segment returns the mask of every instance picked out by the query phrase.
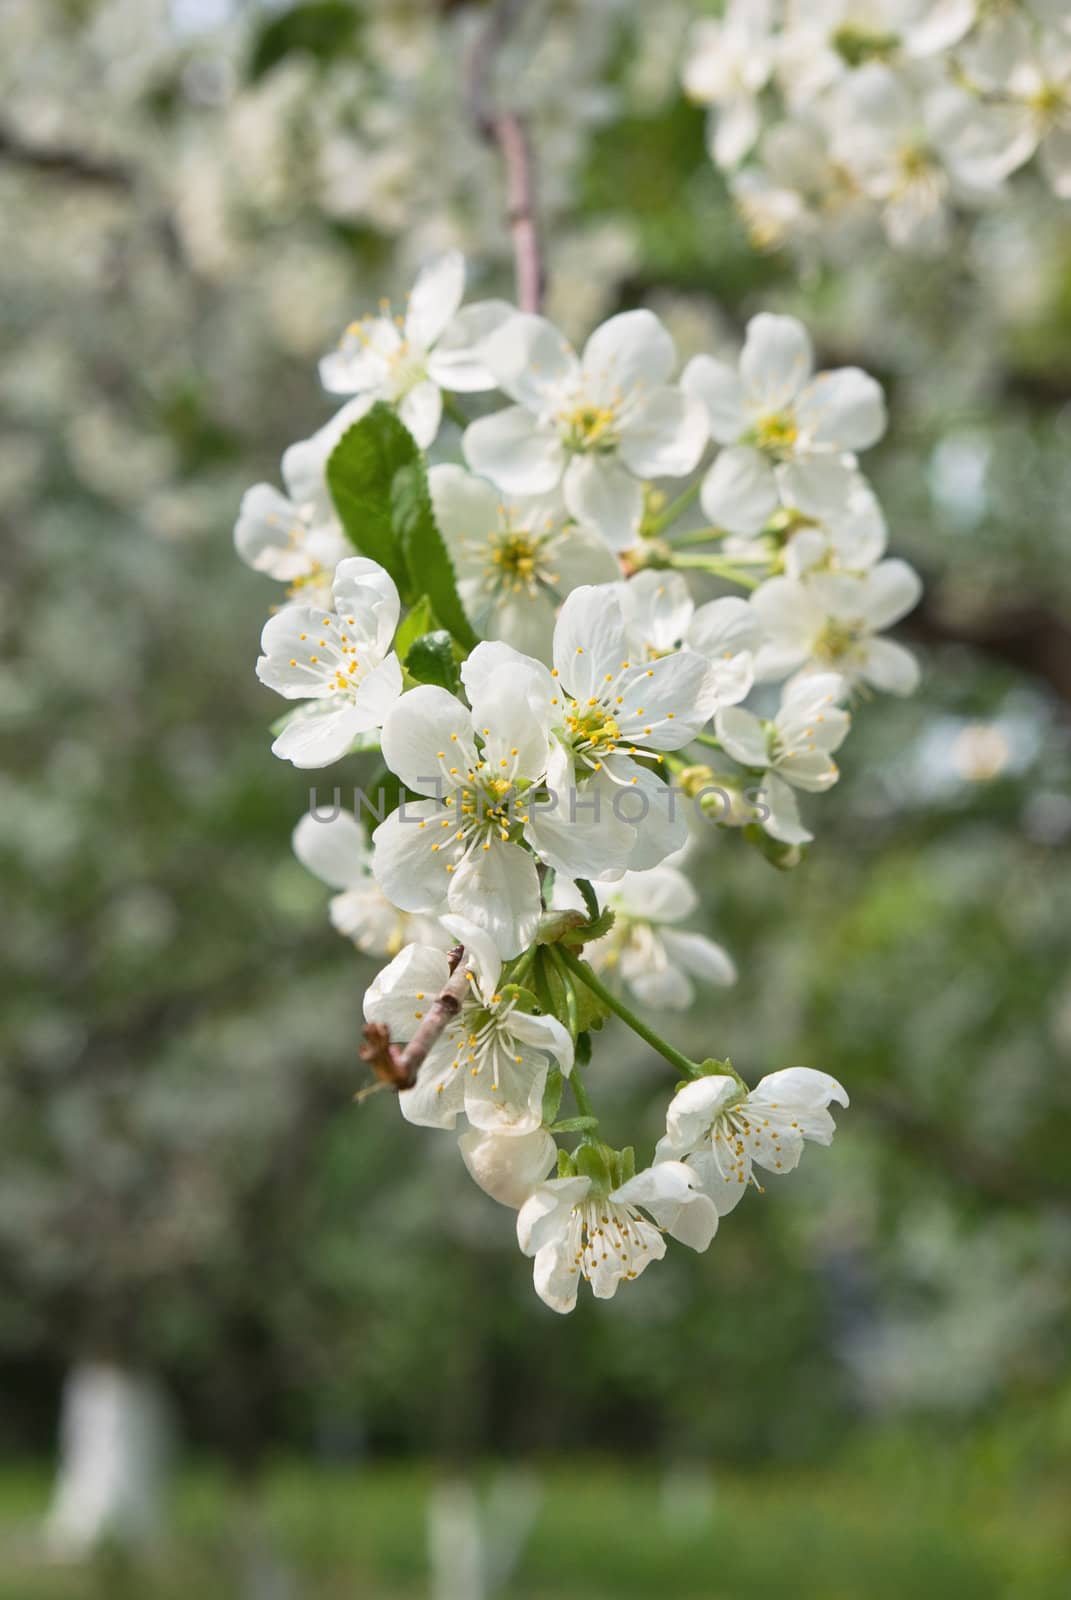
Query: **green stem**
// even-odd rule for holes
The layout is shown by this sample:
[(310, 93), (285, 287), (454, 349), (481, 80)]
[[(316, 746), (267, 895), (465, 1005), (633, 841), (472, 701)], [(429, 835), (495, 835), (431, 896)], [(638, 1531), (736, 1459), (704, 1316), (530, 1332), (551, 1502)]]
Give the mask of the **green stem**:
[(711, 542), (727, 537), (728, 531), (711, 525), (697, 530), (689, 530), (676, 536), (673, 545), (674, 549)]
[(597, 1117), (582, 1081), (581, 1069), (575, 1065), (568, 1080), (579, 1114), (583, 1116)]
[(551, 944), (547, 948), (549, 958), (561, 977), (566, 1007), (566, 1021), (568, 1029), (575, 1042), (578, 1032), (578, 1009), (575, 989), (565, 968), (558, 946)]
[(723, 743), (714, 736), (702, 733), (697, 733), (694, 738), (694, 741), (710, 748), (720, 751), (724, 751)]
[(702, 480), (698, 479), (666, 506), (664, 511), (647, 523), (643, 530), (643, 536), (649, 538), (656, 537), (676, 520), (679, 515), (691, 505), (699, 495)]
[(735, 583), (752, 590), (757, 588), (761, 580), (738, 567), (731, 562), (717, 556), (674, 554), (669, 564), (674, 568), (700, 570)]
[(649, 1045), (688, 1078), (701, 1077), (700, 1068), (651, 1029), (597, 978), (593, 971), (565, 946), (559, 945), (556, 949), (561, 961), (581, 981), (612, 1011)]
[(509, 973), (508, 982), (521, 985), (529, 973), (537, 952), (538, 946), (533, 945), (518, 958)]
[(442, 395), (443, 409), (446, 416), (462, 429), (468, 428), (469, 421), (464, 412), (452, 395), (444, 391)]

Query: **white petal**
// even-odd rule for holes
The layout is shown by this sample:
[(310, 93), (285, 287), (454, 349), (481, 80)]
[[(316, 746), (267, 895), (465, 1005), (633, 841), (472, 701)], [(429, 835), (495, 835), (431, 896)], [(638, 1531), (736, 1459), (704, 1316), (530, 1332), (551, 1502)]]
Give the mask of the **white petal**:
[(361, 731), (380, 728), (401, 696), (402, 690), (402, 674), (400, 662), (395, 654), (391, 653), (380, 663), (361, 678), (357, 690), (355, 708), (362, 718)]
[(871, 639), (866, 645), (860, 672), (865, 681), (878, 690), (902, 696), (912, 695), (917, 689), (920, 681), (920, 672), (917, 660), (911, 652), (894, 641), (885, 639)]
[(684, 639), (695, 610), (694, 603), (681, 573), (646, 568), (618, 586), (617, 591), (627, 625), (634, 631), (642, 644), (660, 653), (678, 648)]
[(861, 609), (870, 627), (878, 632), (894, 624), (914, 608), (922, 595), (922, 584), (917, 572), (907, 563), (899, 559), (890, 559), (881, 562), (862, 578)]
[(434, 800), (425, 799), (406, 803), (388, 816), (373, 833), (373, 873), (388, 898), (400, 909), (411, 912), (431, 912), (439, 910), (445, 903), (449, 878), (444, 868), (454, 857), (440, 845), (444, 833), (449, 839), (451, 830), (440, 828), (441, 821), (453, 822), (454, 812), (447, 812)]
[(562, 684), (577, 700), (586, 701), (601, 689), (607, 672), (616, 675), (627, 658), (628, 641), (619, 597), (615, 586), (584, 586), (574, 591), (563, 604), (556, 627), (554, 645), (554, 665)]
[(372, 642), (381, 653), (389, 649), (400, 613), (400, 601), (395, 584), (385, 569), (376, 562), (364, 557), (351, 557), (338, 563), (332, 585), (335, 609), (344, 622), (347, 633)]
[(458, 788), (466, 773), (476, 767), (476, 756), (470, 712), (457, 698), (438, 686), (421, 685), (404, 694), (388, 717), (383, 729), (382, 746), (385, 762), (410, 790), (418, 794), (442, 796)]
[(759, 533), (780, 504), (775, 476), (770, 464), (757, 450), (742, 446), (733, 446), (720, 452), (704, 479), (700, 496), (703, 510), (714, 524), (734, 534), (749, 535)]
[(781, 503), (819, 521), (842, 516), (848, 508), (858, 475), (853, 458), (830, 454), (811, 457), (783, 463), (775, 471)]
[(705, 411), (700, 402), (678, 388), (663, 385), (645, 394), (623, 423), (619, 450), (622, 461), (638, 478), (678, 477), (692, 472), (697, 465), (707, 442), (708, 428)]
[(881, 438), (887, 426), (887, 417), (882, 387), (860, 368), (850, 367), (821, 373), (807, 386), (797, 401), (796, 412), (797, 421), (810, 442), (841, 451), (855, 451), (869, 448)]
[(683, 650), (653, 661), (649, 666), (635, 669), (622, 678), (616, 693), (624, 701), (615, 714), (622, 741), (655, 751), (673, 751), (688, 743), (705, 723), (706, 713), (701, 703), (701, 694), (707, 675), (707, 662), (693, 651)]
[(720, 1074), (694, 1079), (677, 1092), (667, 1109), (667, 1133), (659, 1143), (655, 1162), (694, 1150), (707, 1136), (709, 1128), (726, 1105), (740, 1094), (740, 1087), (735, 1079)]
[(757, 101), (751, 94), (742, 94), (725, 103), (711, 116), (709, 142), (713, 161), (724, 170), (730, 170), (739, 164), (753, 147), (760, 129), (760, 119)]
[(567, 1314), (575, 1308), (579, 1283), (579, 1270), (563, 1246), (552, 1245), (540, 1250), (536, 1256), (533, 1272), (533, 1284), (538, 1295), (549, 1308), (561, 1314)]
[(711, 660), (721, 660), (756, 649), (760, 638), (760, 626), (757, 611), (746, 601), (738, 597), (725, 597), (710, 602), (696, 609), (687, 632), (687, 641), (691, 648)]
[(607, 887), (607, 898), (616, 906), (620, 906), (633, 916), (660, 924), (682, 920), (693, 912), (699, 904), (697, 891), (681, 871), (671, 865), (660, 865), (652, 870), (626, 873), (620, 881)]
[(488, 1002), (496, 991), (502, 964), (502, 958), (495, 944), (483, 930), (466, 918), (448, 912), (439, 918), (440, 924), (455, 943), (464, 946), (466, 968), (474, 975), (477, 991), (482, 999)]
[(491, 536), (499, 530), (501, 496), (491, 483), (451, 463), (433, 466), (428, 473), (428, 484), (436, 521), (459, 577), (468, 577), (470, 568), (476, 576), (482, 577)]
[(426, 1012), (450, 979), (449, 960), (443, 951), (414, 944), (406, 947), (378, 974), (365, 992), (363, 1007), (365, 1020), (385, 1025), (396, 1039), (406, 1041), (415, 1034), (423, 1018), (419, 1013)]
[(538, 874), (534, 857), (521, 847), (492, 837), (486, 850), (479, 846), (471, 850), (449, 876), (448, 901), (451, 909), (488, 933), (505, 959), (516, 956), (533, 942), (542, 909)]
[(1061, 199), (1071, 199), (1071, 129), (1057, 127), (1048, 133), (1040, 148), (1040, 161), (1042, 169), (1055, 195)]
[(253, 485), (244, 495), (234, 533), (235, 548), (241, 559), (252, 568), (285, 582), (308, 573), (311, 564), (303, 547), (307, 528), (294, 505), (268, 483)]
[(556, 431), (550, 424), (542, 425), (523, 406), (514, 406), (471, 423), (463, 436), (462, 446), (466, 461), (473, 471), (487, 477), (509, 494), (534, 495), (549, 492), (561, 481), (566, 458)]
[(333, 763), (347, 754), (360, 734), (369, 728), (368, 718), (361, 709), (347, 702), (320, 701), (303, 708), (286, 724), (272, 745), (272, 753), (302, 769), (319, 768)]
[(405, 394), (398, 406), (398, 413), (417, 445), (425, 449), (433, 443), (438, 433), (442, 415), (442, 394), (437, 384), (428, 380), (419, 383)]
[(719, 711), (715, 719), (715, 730), (728, 755), (746, 767), (766, 767), (769, 759), (767, 734), (760, 720), (751, 713), (736, 705)]
[(568, 878), (591, 875), (598, 877), (620, 872), (627, 865), (636, 841), (635, 829), (613, 809), (621, 789), (603, 771), (579, 785), (571, 772), (564, 777), (552, 772), (548, 785), (556, 802), (555, 806), (532, 804), (528, 809), (529, 820), (524, 829), (524, 837), (544, 862)]
[(540, 661), (525, 655), (504, 641), (481, 641), (469, 655), (461, 667), (461, 679), (470, 704), (491, 691), (500, 673), (505, 671), (513, 673), (522, 668), (527, 675), (529, 706), (532, 714), (544, 723), (547, 713), (546, 708), (555, 692), (554, 680), (545, 665)]
[(517, 1220), (517, 1239), (522, 1253), (531, 1256), (556, 1240), (566, 1228), (571, 1210), (588, 1195), (591, 1187), (591, 1179), (584, 1177), (550, 1179), (539, 1187), (521, 1208)]
[(700, 1192), (696, 1175), (681, 1162), (666, 1161), (640, 1172), (611, 1194), (613, 1202), (643, 1206), (658, 1224), (679, 1241), (700, 1252), (709, 1247), (718, 1226), (718, 1215), (712, 1201)]
[(813, 352), (809, 335), (803, 325), (796, 318), (760, 313), (749, 322), (740, 362), (740, 373), (749, 409), (759, 413), (777, 413), (789, 408), (810, 376), (813, 366)]
[(489, 300), (474, 303), (462, 309), (451, 321), (429, 354), (426, 366), (428, 375), (440, 388), (459, 393), (481, 392), (495, 387), (497, 382), (484, 363), (481, 348), (483, 341), (515, 314), (515, 309), (506, 301)]
[(448, 251), (422, 269), (411, 292), (405, 320), (405, 338), (426, 350), (433, 345), (458, 310), (464, 294), (465, 266), (461, 252)]
[(677, 1010), (687, 1010), (695, 1001), (695, 989), (690, 979), (676, 968), (667, 967), (661, 970), (647, 972), (629, 973), (627, 980), (629, 988), (641, 1003), (654, 1009)]
[(531, 410), (542, 411), (549, 393), (577, 386), (580, 378), (580, 367), (572, 347), (547, 319), (525, 313), (517, 313), (504, 322), (480, 347), (483, 361), (499, 387), (512, 399)]
[(616, 393), (628, 393), (638, 387), (647, 388), (666, 383), (676, 365), (676, 354), (671, 336), (657, 317), (649, 310), (640, 309), (621, 313), (611, 318), (594, 331), (585, 345), (581, 361), (585, 391), (594, 388), (596, 395), (609, 397)]
[(613, 802), (619, 815), (635, 823), (636, 839), (627, 861), (630, 869), (642, 871), (659, 865), (670, 855), (682, 848), (688, 837), (687, 817), (680, 793), (661, 781), (657, 775), (629, 760), (614, 756), (604, 764), (614, 777), (627, 773), (629, 781), (622, 783)]
[(687, 364), (681, 379), (682, 388), (700, 401), (705, 409), (710, 434), (716, 442), (726, 445), (734, 443), (746, 428), (743, 385), (736, 369), (727, 363), (704, 355), (698, 355)]
[(769, 813), (762, 825), (768, 834), (779, 841), (791, 845), (800, 845), (811, 841), (814, 837), (801, 823), (796, 799), (792, 788), (774, 773), (769, 772), (763, 782), (761, 800)]
[(298, 823), (292, 837), (292, 846), (297, 857), (305, 867), (323, 882), (335, 889), (354, 889), (366, 880), (370, 854), (364, 830), (351, 814), (341, 810), (337, 815), (321, 817), (314, 812), (307, 813)]
[(702, 934), (674, 929), (663, 929), (662, 936), (667, 953), (685, 969), (703, 982), (721, 987), (730, 986), (737, 981), (737, 969), (726, 951), (719, 945)]
[(552, 1056), (566, 1076), (571, 1074), (574, 1063), (574, 1044), (571, 1036), (563, 1025), (554, 1017), (547, 1015), (530, 1015), (516, 1009), (510, 1014), (509, 1029), (514, 1036)]
[(571, 514), (580, 522), (596, 529), (614, 551), (624, 549), (635, 543), (643, 513), (643, 493), (640, 483), (612, 457), (593, 455), (573, 456), (565, 472), (563, 487), (566, 504)]
[(468, 1085), (463, 1068), (455, 1065), (456, 1057), (453, 1047), (445, 1034), (433, 1046), (418, 1071), (416, 1085), (398, 1094), (399, 1108), (404, 1118), (413, 1125), (452, 1130), (456, 1125), (457, 1116), (464, 1110)]
[(555, 1165), (557, 1149), (554, 1139), (544, 1128), (525, 1135), (506, 1136), (473, 1129), (460, 1137), (459, 1146), (465, 1165), (475, 1182), (501, 1204), (518, 1210)]

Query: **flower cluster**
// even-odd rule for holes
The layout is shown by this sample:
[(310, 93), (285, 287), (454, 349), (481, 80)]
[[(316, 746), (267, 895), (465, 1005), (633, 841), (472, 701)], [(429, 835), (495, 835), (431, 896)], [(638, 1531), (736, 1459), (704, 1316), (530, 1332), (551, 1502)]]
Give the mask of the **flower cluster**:
[(859, 226), (877, 216), (888, 240), (895, 248), (933, 254), (946, 247), (953, 211), (987, 207), (1002, 198), (1006, 179), (1037, 155), (1042, 173), (1057, 197), (1071, 197), (1071, 21), (1063, 0), (1027, 0), (1007, 6), (960, 0), (729, 0), (723, 19), (695, 23), (683, 68), (684, 91), (709, 109), (709, 147), (714, 162), (732, 175), (733, 192), (756, 245), (765, 249), (789, 242), (813, 251), (858, 241)]
[[(753, 319), (737, 366), (700, 355), (680, 375), (670, 334), (647, 309), (612, 316), (577, 354), (548, 320), (491, 300), (462, 308), (464, 263), (451, 253), (421, 273), (403, 314), (356, 321), (320, 365), (325, 388), (351, 397), (329, 423), (283, 458), (285, 494), (263, 483), (246, 493), (234, 538), (242, 558), (287, 587), (263, 630), (260, 681), (297, 705), (275, 727), (274, 753), (301, 768), (323, 769), (356, 752), (382, 761), (374, 830), (340, 808), (311, 810), (294, 831), (298, 858), (333, 889), (331, 920), (364, 954), (391, 958), (366, 991), (364, 1056), (412, 1123), (456, 1131), (467, 1170), (490, 1195), (517, 1210), (517, 1236), (548, 1306), (571, 1310), (581, 1278), (602, 1298), (666, 1253), (665, 1235), (703, 1251), (755, 1175), (794, 1169), (805, 1141), (831, 1142), (830, 1102), (848, 1102), (834, 1078), (801, 1067), (769, 1074), (752, 1091), (726, 1060), (689, 1060), (630, 1008), (680, 1009), (737, 975), (730, 955), (691, 923), (701, 909), (689, 864), (700, 832), (729, 829), (787, 867), (810, 839), (795, 795), (830, 788), (855, 703), (869, 690), (910, 693), (918, 673), (911, 655), (881, 634), (916, 603), (919, 581), (904, 562), (884, 558), (886, 525), (856, 459), (886, 427), (881, 387), (856, 367), (818, 373), (805, 328), (786, 316)], [(588, 1090), (593, 1033), (614, 1012), (677, 1071), (679, 1086), (651, 1164), (637, 1171), (633, 1149), (606, 1144)], [(505, 397), (468, 422), (456, 397), (480, 392)], [(678, 517), (698, 497), (711, 526), (678, 532)], [(696, 598), (684, 572), (719, 590)], [(666, 479), (690, 479), (667, 507)], [(566, 1085), (577, 1114), (558, 1117)]]

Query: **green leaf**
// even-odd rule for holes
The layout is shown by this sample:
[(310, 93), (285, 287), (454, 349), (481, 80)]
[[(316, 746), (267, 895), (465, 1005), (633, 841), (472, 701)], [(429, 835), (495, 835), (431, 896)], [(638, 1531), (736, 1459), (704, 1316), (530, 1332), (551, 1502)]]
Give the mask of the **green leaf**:
[(423, 459), (412, 440), (412, 457), (394, 476), (391, 495), (393, 526), (400, 543), (408, 570), (421, 575), (427, 596), (440, 622), (466, 650), (471, 650), (479, 641), (461, 604), (452, 563), (434, 517)]
[(565, 991), (567, 981), (575, 997), (575, 1015), (577, 1036), (602, 1025), (609, 1013), (602, 1001), (583, 984), (573, 983), (571, 977), (556, 965), (550, 953), (551, 947), (543, 947), (539, 951), (533, 964), (531, 976), (531, 985), (544, 1011), (565, 1023), (569, 1016), (570, 1008)]
[(551, 1126), (549, 1131), (554, 1134), (558, 1133), (579, 1132), (588, 1131), (598, 1126), (598, 1119), (593, 1116), (575, 1116), (555, 1123)]
[(251, 81), (257, 80), (294, 52), (310, 55), (322, 62), (328, 62), (343, 54), (352, 52), (360, 18), (358, 10), (349, 0), (305, 0), (266, 22), (257, 33), (249, 61), (248, 74)]
[(447, 630), (435, 630), (416, 639), (410, 648), (405, 660), (406, 669), (419, 683), (438, 685), (455, 694), (460, 686), (460, 676), (452, 638)]
[(600, 908), (596, 894), (590, 881), (579, 877), (576, 881), (576, 886), (583, 898), (589, 919), (593, 922), (597, 920), (600, 914)]
[(468, 651), (479, 642), (461, 604), (452, 563), (434, 518), (423, 457), (411, 435), (390, 407), (380, 401), (344, 435), (327, 462), (327, 482), (346, 535), (362, 554), (380, 563), (391, 575), (407, 605), (415, 598), (414, 574), (418, 574), (431, 617)]
[(409, 649), (416, 640), (423, 635), (437, 630), (440, 625), (434, 614), (426, 594), (420, 598), (400, 623), (395, 636), (395, 649), (400, 659), (404, 661)]
[(610, 931), (616, 920), (616, 913), (607, 905), (594, 920), (578, 928), (567, 929), (561, 936), (561, 941), (573, 948), (580, 948), (586, 943), (599, 939)]
[(542, 1109), (542, 1120), (545, 1125), (552, 1124), (557, 1115), (562, 1099), (564, 1079), (560, 1068), (554, 1066), (548, 1074), (543, 1096)]
[(419, 452), (410, 434), (391, 409), (380, 401), (344, 434), (328, 460), (326, 474), (331, 496), (347, 537), (361, 554), (379, 563), (391, 574), (405, 603), (412, 601), (413, 590), (404, 551), (394, 527), (392, 491), (397, 473), (413, 463)]
[(575, 1054), (575, 1065), (581, 1067), (585, 1066), (590, 1062), (592, 1054), (592, 1047), (590, 1035), (587, 1031), (580, 1031), (577, 1036)]

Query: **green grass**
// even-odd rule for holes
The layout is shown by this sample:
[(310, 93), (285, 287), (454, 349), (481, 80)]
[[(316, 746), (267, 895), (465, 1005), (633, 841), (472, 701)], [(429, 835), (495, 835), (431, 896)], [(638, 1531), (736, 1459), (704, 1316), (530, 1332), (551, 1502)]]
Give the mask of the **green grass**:
[[(1066, 1600), (1071, 1560), (1067, 1527), (1067, 1483), (1047, 1469), (1042, 1475), (907, 1444), (826, 1472), (745, 1474), (724, 1471), (685, 1485), (645, 1467), (632, 1471), (597, 1461), (541, 1468), (542, 1500), (532, 1537), (506, 1592), (512, 1600), (624, 1600), (668, 1596), (678, 1600), (782, 1600), (785, 1591), (832, 1600)], [(432, 1469), (393, 1465), (334, 1472), (283, 1464), (268, 1473), (255, 1506), (242, 1499), (221, 1473), (207, 1468), (187, 1473), (179, 1484), (169, 1545), (143, 1564), (105, 1555), (90, 1567), (50, 1567), (40, 1558), (33, 1532), (47, 1494), (46, 1473), (0, 1472), (0, 1600), (177, 1600), (195, 1593), (217, 1600), (243, 1600), (242, 1557), (262, 1535), (293, 1578), (293, 1594), (304, 1600), (413, 1600), (427, 1593), (424, 1517)]]

